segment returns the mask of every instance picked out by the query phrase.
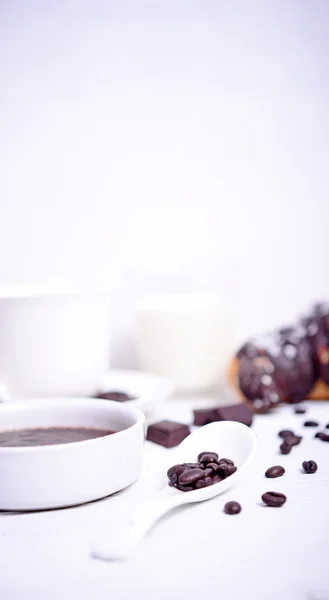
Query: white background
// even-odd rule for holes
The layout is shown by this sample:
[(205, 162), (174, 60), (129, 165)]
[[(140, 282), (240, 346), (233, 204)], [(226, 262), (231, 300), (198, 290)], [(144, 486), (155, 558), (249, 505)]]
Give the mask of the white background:
[(329, 297), (328, 257), (329, 31), (329, 3), (325, 0), (172, 0), (147, 2), (141, 0), (47, 1), (1, 0), (0, 200), (1, 204), (0, 253), (0, 283), (58, 279), (111, 279), (113, 272), (130, 273), (144, 269), (171, 270), (195, 259), (215, 267), (238, 256), (245, 268), (240, 337), (291, 319), (313, 299)]

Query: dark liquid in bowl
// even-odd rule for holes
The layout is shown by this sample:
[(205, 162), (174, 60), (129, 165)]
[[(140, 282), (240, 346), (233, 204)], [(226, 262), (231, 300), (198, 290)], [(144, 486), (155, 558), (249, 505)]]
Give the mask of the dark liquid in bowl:
[(90, 428), (76, 427), (72, 428), (60, 427), (52, 427), (48, 428), (34, 428), (0, 431), (0, 447), (17, 447), (53, 445), (84, 441), (106, 436), (114, 433), (113, 431)]

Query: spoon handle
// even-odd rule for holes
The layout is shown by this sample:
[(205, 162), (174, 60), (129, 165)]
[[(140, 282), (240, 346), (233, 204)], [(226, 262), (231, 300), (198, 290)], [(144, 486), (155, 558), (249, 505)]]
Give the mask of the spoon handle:
[(111, 531), (110, 537), (103, 537), (94, 544), (91, 550), (91, 554), (94, 558), (104, 560), (125, 560), (132, 554), (139, 542), (154, 524), (159, 519), (170, 510), (179, 504), (181, 504), (180, 497), (162, 495), (161, 494), (150, 502), (146, 502), (140, 511), (132, 518), (124, 522), (118, 523)]

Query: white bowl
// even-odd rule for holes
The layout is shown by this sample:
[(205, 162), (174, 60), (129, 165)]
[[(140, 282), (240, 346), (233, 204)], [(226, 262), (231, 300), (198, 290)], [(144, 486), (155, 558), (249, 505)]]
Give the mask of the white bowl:
[(104, 376), (98, 391), (121, 391), (133, 396), (133, 400), (128, 400), (123, 404), (138, 408), (147, 414), (153, 409), (155, 404), (166, 400), (174, 393), (174, 385), (172, 381), (164, 377), (159, 376), (141, 371), (135, 370), (126, 370), (114, 369), (108, 371)]
[(87, 502), (105, 497), (130, 485), (139, 477), (142, 465), (144, 440), (145, 436), (144, 415), (136, 408), (109, 401), (81, 398), (57, 399), (39, 400), (8, 403), (0, 406), (0, 430), (45, 427), (85, 427), (114, 430), (114, 434), (84, 441), (47, 446), (13, 447), (0, 447), (0, 510), (32, 510), (65, 507)]

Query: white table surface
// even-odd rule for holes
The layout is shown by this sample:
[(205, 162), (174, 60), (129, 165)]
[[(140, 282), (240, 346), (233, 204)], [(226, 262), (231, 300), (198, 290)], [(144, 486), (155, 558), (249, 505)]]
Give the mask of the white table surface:
[[(307, 415), (295, 415), (289, 406), (279, 409), (275, 414), (256, 416), (253, 427), (260, 441), (257, 456), (247, 474), (232, 489), (210, 501), (177, 509), (158, 523), (140, 545), (136, 554), (126, 562), (106, 563), (92, 559), (89, 554), (89, 542), (100, 529), (111, 535), (111, 524), (118, 519), (125, 508), (146, 501), (153, 488), (144, 478), (149, 468), (171, 451), (146, 442), (144, 475), (136, 485), (103, 501), (71, 509), (27, 514), (0, 513), (0, 600), (71, 599), (127, 599), (164, 600), (180, 598), (215, 600), (327, 600), (329, 596), (329, 569), (326, 556), (329, 536), (329, 444), (314, 439), (314, 429), (302, 427), (306, 417), (318, 420), (324, 425), (329, 422), (329, 403), (307, 403)], [(199, 406), (208, 399), (192, 401), (187, 398), (174, 398), (160, 407), (160, 416), (191, 421), (191, 406)], [(276, 433), (283, 428), (291, 428), (304, 436), (302, 443), (286, 456), (278, 455), (279, 439)], [(261, 502), (261, 494), (269, 490), (283, 491), (288, 497), (286, 505), (279, 509), (264, 507)], [(287, 471), (281, 479), (269, 480), (264, 477), (265, 468), (281, 463)], [(229, 500), (239, 500), (243, 509), (239, 515), (229, 516), (223, 513), (223, 504)], [(317, 473), (309, 476), (300, 471), (302, 460), (314, 459), (319, 465)]]

